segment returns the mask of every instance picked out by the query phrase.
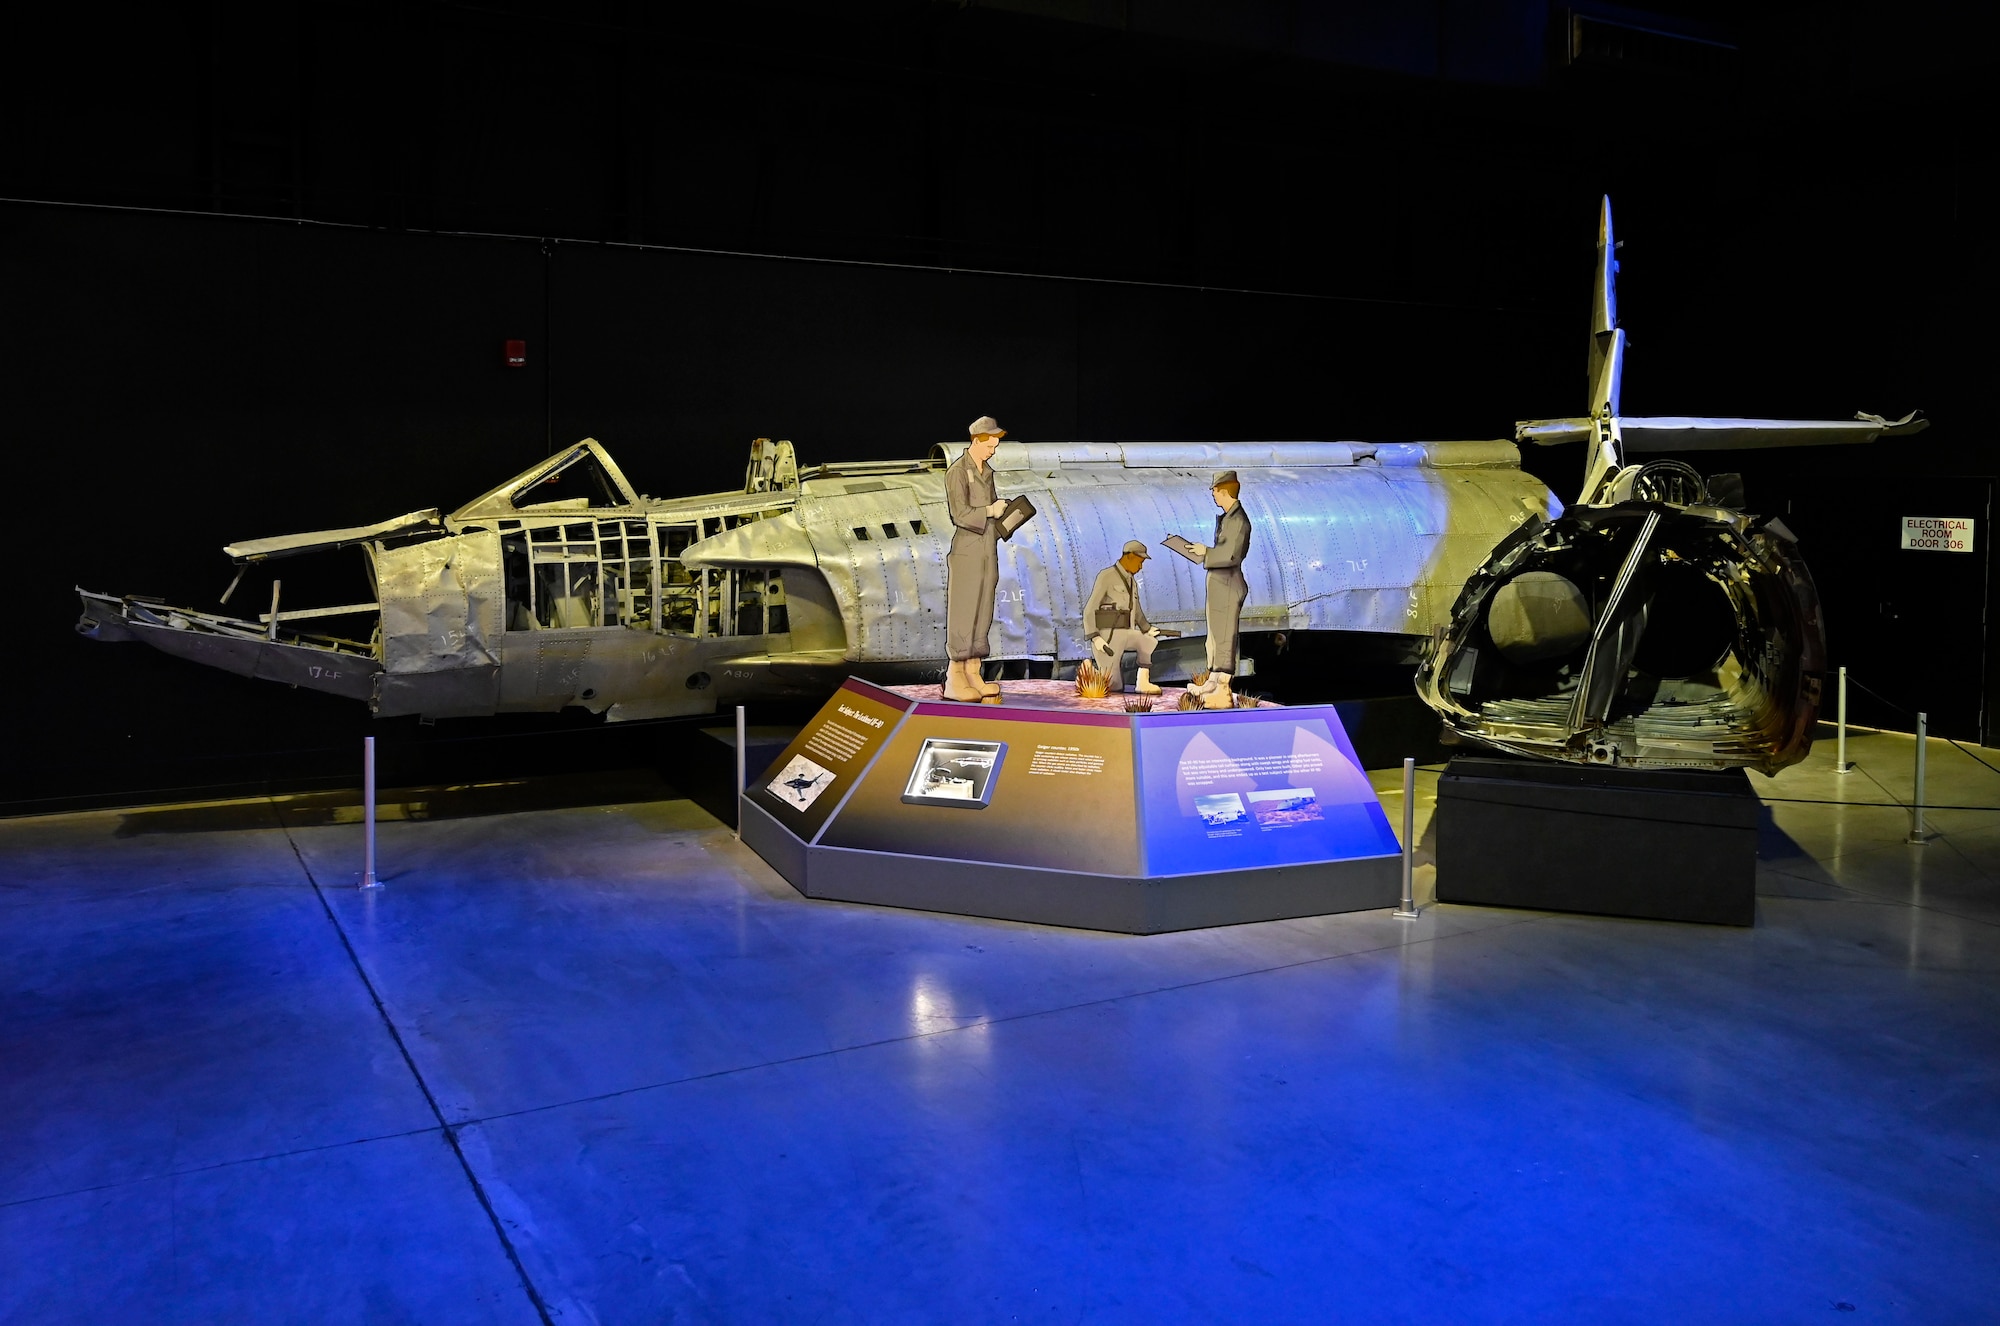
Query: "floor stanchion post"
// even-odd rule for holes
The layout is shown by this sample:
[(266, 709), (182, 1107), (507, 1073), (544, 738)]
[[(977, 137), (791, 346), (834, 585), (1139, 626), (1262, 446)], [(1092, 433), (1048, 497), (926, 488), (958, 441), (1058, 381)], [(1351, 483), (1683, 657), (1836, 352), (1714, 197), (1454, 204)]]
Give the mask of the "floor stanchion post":
[(1916, 742), (1913, 798), (1911, 808), (1911, 828), (1907, 843), (1921, 846), (1925, 841), (1924, 805), (1926, 794), (1927, 713), (1920, 712), (1916, 716)]
[(1842, 774), (1850, 773), (1853, 767), (1847, 759), (1847, 729), (1848, 705), (1847, 668), (1843, 664), (1838, 671), (1836, 772)]
[(1411, 920), (1419, 915), (1414, 898), (1414, 885), (1415, 759), (1407, 756), (1403, 762), (1402, 850), (1401, 871), (1401, 902), (1394, 916)]
[(364, 869), (359, 887), (365, 889), (382, 888), (376, 872), (376, 752), (375, 737), (364, 737)]
[(735, 781), (736, 795), (736, 839), (740, 842), (742, 835), (742, 798), (747, 788), (747, 734), (745, 706), (737, 705), (735, 711), (736, 730), (735, 738), (736, 777)]

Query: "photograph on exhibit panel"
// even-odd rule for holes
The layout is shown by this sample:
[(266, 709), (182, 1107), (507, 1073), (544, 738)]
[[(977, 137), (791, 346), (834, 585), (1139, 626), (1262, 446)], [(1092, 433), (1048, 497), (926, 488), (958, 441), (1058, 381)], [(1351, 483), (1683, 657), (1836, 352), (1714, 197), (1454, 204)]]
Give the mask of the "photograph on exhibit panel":
[(1198, 813), (1206, 825), (1212, 828), (1239, 824), (1248, 819), (1242, 799), (1236, 792), (1195, 797), (1195, 805)]
[(802, 755), (798, 755), (788, 762), (768, 786), (768, 791), (793, 809), (804, 811), (830, 786), (834, 776), (830, 771)]
[(905, 803), (982, 809), (989, 804), (1006, 747), (1005, 742), (933, 737), (924, 739), (901, 798)]
[(1395, 855), (1400, 848), (1366, 774), (1362, 772), (1336, 711), (1327, 705), (1236, 711), (1225, 716), (1182, 713), (1151, 715), (1136, 727), (1146, 858), (1154, 873), (1171, 874)]
[(1247, 794), (1251, 811), (1260, 827), (1267, 829), (1318, 821), (1322, 819), (1316, 794), (1311, 787), (1253, 791)]

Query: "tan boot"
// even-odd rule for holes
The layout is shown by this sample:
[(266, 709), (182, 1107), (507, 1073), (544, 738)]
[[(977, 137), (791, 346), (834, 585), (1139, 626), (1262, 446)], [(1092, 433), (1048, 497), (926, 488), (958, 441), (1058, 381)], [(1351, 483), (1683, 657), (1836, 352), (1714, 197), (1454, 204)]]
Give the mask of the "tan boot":
[(974, 659), (965, 664), (966, 676), (970, 684), (978, 690), (980, 696), (986, 698), (997, 697), (1002, 694), (1000, 686), (996, 683), (984, 680), (982, 673), (984, 660)]
[(1201, 696), (1204, 709), (1219, 710), (1233, 708), (1235, 704), (1234, 697), (1230, 689), (1230, 674), (1214, 670), (1210, 677), (1211, 685)]
[(1150, 669), (1146, 667), (1140, 667), (1137, 671), (1137, 675), (1134, 689), (1137, 693), (1147, 695), (1158, 695), (1162, 693), (1162, 688), (1152, 682), (1150, 675)]
[(953, 660), (948, 665), (943, 685), (944, 699), (963, 702), (978, 702), (983, 695), (975, 683), (967, 677), (968, 664), (964, 661)]

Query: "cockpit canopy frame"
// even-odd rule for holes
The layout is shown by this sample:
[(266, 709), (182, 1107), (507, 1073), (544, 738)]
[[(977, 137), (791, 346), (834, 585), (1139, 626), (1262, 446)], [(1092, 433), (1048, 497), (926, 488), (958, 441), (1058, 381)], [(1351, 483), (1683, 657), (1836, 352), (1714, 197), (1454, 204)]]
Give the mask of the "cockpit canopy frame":
[[(473, 520), (557, 513), (572, 510), (611, 510), (637, 507), (644, 502), (600, 443), (587, 437), (484, 493), (453, 512), (447, 520), (454, 525)], [(581, 490), (580, 495), (543, 496), (539, 501), (523, 501), (550, 484)]]

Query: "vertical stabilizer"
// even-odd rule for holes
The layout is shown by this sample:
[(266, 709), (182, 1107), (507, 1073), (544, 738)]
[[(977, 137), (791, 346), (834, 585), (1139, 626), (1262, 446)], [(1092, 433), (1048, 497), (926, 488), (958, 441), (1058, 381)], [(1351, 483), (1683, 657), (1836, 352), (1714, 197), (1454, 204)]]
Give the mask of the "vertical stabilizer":
[(1591, 336), (1589, 352), (1590, 412), (1593, 416), (1616, 415), (1620, 412), (1620, 397), (1624, 344), (1624, 337), (1618, 323), (1615, 282), (1618, 267), (1609, 196), (1602, 199), (1595, 279), (1593, 292)]
[(1618, 327), (1615, 287), (1616, 260), (1610, 199), (1606, 196), (1601, 199), (1601, 207), (1591, 331), (1595, 335), (1610, 331)]
[(1580, 497), (1583, 502), (1595, 501), (1624, 464), (1618, 423), (1626, 335), (1618, 325), (1615, 284), (1618, 267), (1609, 196), (1602, 199), (1596, 269), (1592, 303), (1592, 321), (1589, 354), (1590, 415), (1594, 434)]

